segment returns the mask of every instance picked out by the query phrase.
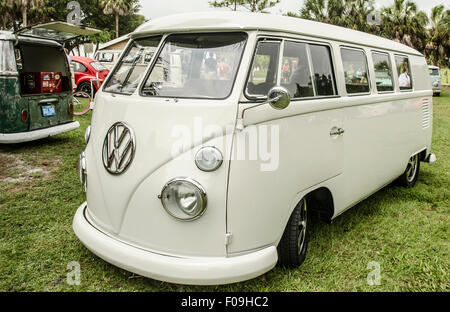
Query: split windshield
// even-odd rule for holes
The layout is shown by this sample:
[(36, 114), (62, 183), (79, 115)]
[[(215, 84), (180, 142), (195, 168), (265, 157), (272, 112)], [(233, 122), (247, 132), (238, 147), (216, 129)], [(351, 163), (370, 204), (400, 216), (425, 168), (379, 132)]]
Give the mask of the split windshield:
[[(246, 33), (204, 33), (202, 34), (180, 34), (168, 36), (150, 72), (146, 77), (141, 94), (145, 96), (151, 96), (185, 98), (197, 98), (220, 99), (228, 97), (231, 93), (247, 38)], [(129, 75), (130, 67), (125, 68), (120, 64), (104, 91), (116, 92), (126, 94), (132, 94), (143, 77), (143, 73), (147, 71), (147, 66), (138, 73), (130, 75), (136, 79), (126, 79), (125, 71)], [(135, 63), (135, 68), (140, 64), (149, 64), (158, 45), (153, 45), (153, 49), (147, 44), (145, 48), (138, 49), (132, 47), (138, 45), (142, 46), (142, 40), (136, 40), (129, 51), (124, 55), (122, 63)]]
[(130, 95), (137, 89), (138, 85), (143, 78), (145, 74), (151, 59), (146, 55), (153, 55), (155, 52), (163, 36), (152, 37), (143, 39), (139, 39), (132, 42), (116, 69), (110, 77), (108, 82), (104, 89), (107, 92), (118, 93)]

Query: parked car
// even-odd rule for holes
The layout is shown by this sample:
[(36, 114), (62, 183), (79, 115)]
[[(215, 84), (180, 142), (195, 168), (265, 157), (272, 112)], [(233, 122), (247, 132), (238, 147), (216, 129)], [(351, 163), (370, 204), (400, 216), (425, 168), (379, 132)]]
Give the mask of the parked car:
[(89, 35), (99, 33), (100, 31), (85, 27), (81, 27), (61, 22), (53, 22), (23, 29), (15, 33), (0, 31), (0, 143), (20, 143), (40, 139), (79, 128), (79, 123), (73, 120), (72, 91), (72, 82), (68, 59), (63, 48), (63, 43), (81, 35)]
[(433, 95), (440, 96), (442, 85), (442, 79), (439, 67), (430, 65), (428, 67), (432, 83), (433, 93)]
[[(87, 94), (91, 94), (91, 86), (95, 87), (94, 88), (94, 95), (101, 86), (105, 80), (110, 71), (98, 61), (94, 59), (85, 57), (75, 56), (70, 56), (73, 65), (75, 78), (76, 90), (87, 93)], [(98, 83), (96, 80), (98, 74)]]
[[(283, 16), (234, 12), (208, 12), (183, 14), (155, 19), (143, 25), (134, 33), (119, 62), (96, 96), (94, 117), (85, 134), (87, 146), (79, 158), (79, 174), (88, 200), (78, 208), (73, 221), (74, 232), (87, 248), (110, 263), (135, 273), (159, 280), (184, 284), (225, 284), (251, 279), (270, 270), (278, 263), (284, 266), (297, 267), (305, 260), (308, 245), (311, 213), (329, 222), (377, 191), (395, 181), (406, 187), (413, 187), (417, 181), (421, 162), (433, 163), (437, 159), (431, 151), (433, 108), (431, 83), (425, 58), (421, 53), (407, 46), (384, 38), (328, 24)], [(149, 66), (137, 66), (141, 57), (153, 52)]]

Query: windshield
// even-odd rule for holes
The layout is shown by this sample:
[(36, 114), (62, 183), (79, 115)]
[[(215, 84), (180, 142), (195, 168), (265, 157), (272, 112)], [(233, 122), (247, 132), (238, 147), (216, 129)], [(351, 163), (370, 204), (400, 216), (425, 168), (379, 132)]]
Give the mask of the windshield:
[(430, 70), (430, 75), (433, 76), (438, 76), (440, 75), (439, 70), (440, 69), (431, 69), (430, 67), (429, 72)]
[(176, 97), (185, 98), (201, 98), (222, 99), (228, 97), (231, 93), (246, 41), (247, 37), (245, 33), (211, 33), (207, 34), (181, 34), (169, 36), (166, 41), (149, 76), (146, 81), (142, 90), (142, 95), (147, 96)]
[(99, 62), (93, 62), (89, 64), (97, 71), (100, 71), (98, 72), (109, 70), (106, 67)]
[(157, 37), (152, 37), (133, 41), (125, 53), (115, 71), (114, 71), (104, 89), (105, 92), (119, 93), (127, 95), (131, 95), (136, 90), (139, 83), (143, 78), (146, 72), (146, 71), (151, 59), (146, 56), (154, 54), (163, 36), (155, 36)]

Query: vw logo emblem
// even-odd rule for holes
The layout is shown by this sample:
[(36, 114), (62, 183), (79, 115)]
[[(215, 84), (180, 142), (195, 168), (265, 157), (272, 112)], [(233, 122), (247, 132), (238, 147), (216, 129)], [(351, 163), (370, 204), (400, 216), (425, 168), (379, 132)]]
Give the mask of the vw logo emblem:
[(117, 122), (109, 129), (106, 135), (103, 146), (103, 163), (106, 170), (110, 173), (115, 175), (123, 173), (129, 166), (133, 160), (136, 147), (135, 136), (133, 130), (126, 124), (122, 122)]

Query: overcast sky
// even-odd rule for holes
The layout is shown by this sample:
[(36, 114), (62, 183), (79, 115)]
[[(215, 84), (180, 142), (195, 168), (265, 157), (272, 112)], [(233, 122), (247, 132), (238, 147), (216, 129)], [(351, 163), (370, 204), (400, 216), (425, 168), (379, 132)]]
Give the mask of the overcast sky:
[[(142, 8), (139, 14), (143, 14), (147, 19), (152, 19), (163, 16), (173, 14), (200, 11), (220, 10), (219, 9), (210, 7), (207, 0), (140, 0)], [(279, 4), (270, 10), (271, 13), (276, 14), (282, 14), (290, 11), (295, 12), (299, 11), (303, 4), (304, 0), (281, 0)], [(414, 0), (420, 10), (425, 10), (428, 15), (433, 6), (445, 3), (446, 0)], [(376, 0), (375, 3), (381, 7), (392, 4), (394, 0)], [(221, 9), (225, 11), (230, 9)]]

